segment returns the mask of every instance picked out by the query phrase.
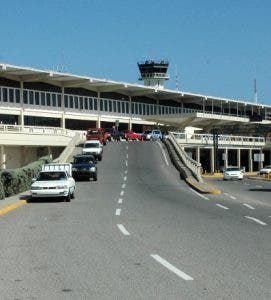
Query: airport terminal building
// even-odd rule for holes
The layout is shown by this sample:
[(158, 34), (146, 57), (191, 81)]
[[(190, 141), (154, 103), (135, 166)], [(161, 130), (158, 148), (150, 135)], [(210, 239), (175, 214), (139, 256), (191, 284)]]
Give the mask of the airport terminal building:
[[(184, 133), (186, 128), (191, 127), (198, 128), (201, 132), (195, 132), (180, 139), (180, 143), (189, 152), (192, 157), (202, 163), (206, 171), (213, 171), (214, 167), (212, 163), (205, 166), (206, 155), (212, 159), (213, 153), (212, 141), (206, 143), (206, 138), (211, 138), (214, 131), (221, 136), (219, 150), (219, 156), (224, 164), (233, 164), (242, 166), (251, 171), (255, 170), (262, 164), (269, 164), (270, 160), (269, 130), (271, 122), (271, 106), (234, 99), (227, 99), (166, 89), (163, 82), (168, 79), (167, 73), (168, 61), (146, 61), (138, 64), (141, 79), (145, 85), (127, 83), (65, 73), (37, 69), (6, 64), (0, 64), (0, 120), (2, 129), (0, 163), (6, 167), (15, 167), (8, 163), (7, 156), (9, 152), (15, 155), (22, 151), (22, 147), (31, 147), (37, 157), (42, 151), (38, 150), (40, 145), (22, 142), (17, 145), (5, 139), (4, 131), (15, 126), (22, 131), (41, 127), (77, 131), (83, 131), (90, 127), (97, 127), (110, 128), (118, 122), (119, 130), (130, 129), (138, 132), (159, 126)], [(255, 155), (264, 153), (264, 161), (257, 162), (253, 159)], [(232, 141), (222, 144), (222, 135), (232, 136)], [(55, 145), (49, 142), (45, 145), (51, 152)], [(244, 138), (251, 139), (244, 142)], [(27, 152), (24, 148), (23, 153)]]

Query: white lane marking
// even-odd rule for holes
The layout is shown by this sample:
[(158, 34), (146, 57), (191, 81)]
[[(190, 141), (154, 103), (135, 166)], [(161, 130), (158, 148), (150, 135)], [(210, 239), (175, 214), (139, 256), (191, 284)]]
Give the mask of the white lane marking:
[(226, 210), (230, 209), (229, 208), (220, 204), (217, 204), (215, 205)]
[(120, 216), (121, 212), (121, 209), (116, 209), (115, 215), (118, 216)]
[(128, 146), (126, 146), (126, 150), (128, 150)]
[(123, 203), (123, 199), (121, 198), (119, 198), (118, 201), (119, 204), (122, 204)]
[(127, 153), (126, 156), (127, 160), (129, 156), (128, 155)]
[(245, 204), (242, 204), (250, 209), (254, 210), (255, 208), (252, 206), (248, 204), (244, 203)]
[(230, 196), (230, 198), (236, 200), (237, 198), (233, 196)]
[(224, 195), (229, 196), (229, 194), (228, 193), (224, 193)]
[(209, 198), (208, 198), (205, 196), (204, 196), (201, 194), (197, 192), (191, 188), (189, 188), (189, 189), (202, 198), (206, 200), (209, 200)]
[(251, 184), (245, 183), (243, 184), (245, 185), (249, 185)]
[(185, 273), (178, 269), (167, 261), (158, 255), (154, 254), (149, 255), (169, 270), (176, 274), (178, 276), (185, 280), (194, 280), (193, 278)]
[(124, 179), (125, 182), (127, 180), (127, 176), (125, 176)]
[(125, 174), (129, 173), (128, 172), (128, 170), (125, 170)]
[(125, 235), (130, 235), (130, 234), (122, 224), (117, 224), (118, 227), (121, 232)]
[(126, 186), (126, 184), (122, 184), (122, 188), (123, 190)]
[(120, 194), (120, 196), (123, 196), (124, 195), (124, 191), (121, 191)]
[(264, 187), (260, 185), (256, 185), (255, 188), (262, 188)]
[(158, 143), (159, 146), (161, 150), (165, 161), (167, 165), (168, 167), (169, 165), (168, 160), (167, 160), (165, 152), (161, 145), (157, 140), (156, 143)]
[(245, 218), (252, 220), (261, 225), (265, 225), (263, 226), (267, 225), (267, 224), (263, 222), (258, 219), (248, 216), (245, 216)]
[(126, 159), (126, 168), (128, 165), (128, 161)]

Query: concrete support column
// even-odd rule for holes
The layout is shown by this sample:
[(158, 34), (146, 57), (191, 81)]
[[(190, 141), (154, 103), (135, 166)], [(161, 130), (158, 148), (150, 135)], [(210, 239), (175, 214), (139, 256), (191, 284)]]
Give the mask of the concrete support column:
[(128, 130), (132, 130), (132, 121), (130, 117), (128, 125)]
[(214, 150), (212, 147), (210, 150), (210, 155), (211, 169), (211, 173), (214, 173), (215, 169), (214, 162)]
[(133, 97), (129, 96), (129, 110), (130, 114), (128, 126), (128, 130), (132, 130), (132, 98)]
[(240, 169), (241, 167), (241, 150), (239, 147), (237, 150), (237, 165)]
[(24, 112), (23, 108), (21, 108), (20, 115), (18, 117), (18, 125), (21, 125), (23, 130), (24, 124)]
[(61, 107), (63, 112), (62, 113), (61, 119), (60, 121), (60, 125), (62, 129), (65, 129), (65, 104), (64, 100), (65, 88), (63, 87), (61, 87)]
[(200, 147), (197, 147), (196, 150), (196, 160), (199, 164), (200, 162)]
[(47, 155), (49, 155), (52, 159), (52, 150), (51, 146), (48, 146), (47, 149)]
[(24, 110), (23, 105), (24, 107), (23, 96), (23, 81), (20, 81), (20, 98), (21, 112), (19, 116), (18, 121), (19, 125), (23, 126), (22, 127), (23, 130), (24, 124)]
[(249, 172), (253, 172), (253, 164), (252, 153), (252, 149), (249, 149)]
[(6, 157), (5, 150), (5, 146), (1, 145), (0, 146), (0, 169), (6, 169)]
[[(263, 169), (263, 162), (261, 159), (259, 162), (259, 171), (262, 167)], [(263, 153), (262, 149), (260, 149), (260, 153), (259, 151), (260, 155), (260, 157), (261, 157)]]
[(97, 114), (98, 114), (96, 123), (96, 127), (99, 128), (101, 127), (101, 118), (100, 103), (100, 93), (98, 90), (97, 95)]
[(224, 157), (224, 168), (227, 168), (228, 166), (228, 148), (225, 148)]

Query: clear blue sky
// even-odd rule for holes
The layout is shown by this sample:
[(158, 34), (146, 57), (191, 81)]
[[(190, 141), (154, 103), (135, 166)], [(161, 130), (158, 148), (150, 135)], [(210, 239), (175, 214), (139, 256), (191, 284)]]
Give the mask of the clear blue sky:
[(169, 73), (171, 77), (166, 86), (175, 90), (176, 85), (175, 78), (177, 68), (179, 89), (188, 92), (246, 100), (254, 100), (253, 80), (257, 79), (258, 101), (267, 104), (271, 104), (271, 0), (265, 0), (189, 0), (171, 0), (167, 1), (153, 0), (122, 0), (107, 1), (97, 0), (58, 0), (26, 0), (8, 1), (2, 0), (1, 4), (0, 17), (0, 62), (46, 69), (63, 69), (71, 73), (134, 83), (138, 83), (138, 74), (137, 61), (148, 59), (168, 59), (170, 63)]

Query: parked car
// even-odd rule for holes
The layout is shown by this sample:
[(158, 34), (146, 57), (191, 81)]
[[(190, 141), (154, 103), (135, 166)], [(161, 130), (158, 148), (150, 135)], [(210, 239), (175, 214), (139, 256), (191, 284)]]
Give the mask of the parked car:
[(142, 140), (143, 138), (142, 139), (142, 135), (141, 133), (137, 133), (131, 130), (124, 130), (122, 133), (122, 138), (126, 139), (127, 141), (130, 140)]
[(259, 174), (262, 175), (271, 173), (271, 165), (267, 165), (269, 166), (266, 166), (259, 170)]
[(96, 140), (100, 141), (102, 145), (106, 145), (108, 138), (108, 133), (104, 130), (106, 129), (100, 128), (88, 128), (87, 130), (86, 139), (89, 140)]
[(72, 168), (72, 175), (75, 179), (80, 178), (87, 178), (88, 180), (92, 179), (97, 182), (97, 170), (96, 161), (93, 155), (88, 155), (78, 154), (80, 155), (76, 155), (73, 157)]
[(243, 180), (243, 170), (239, 169), (241, 168), (235, 167), (228, 167), (224, 169), (223, 174), (223, 180), (231, 180), (235, 179), (239, 180)]
[(103, 146), (100, 141), (96, 140), (89, 140), (85, 142), (82, 150), (82, 154), (90, 154), (92, 155), (100, 161), (102, 160), (103, 150)]
[(151, 135), (150, 140), (160, 140), (158, 139), (162, 140), (162, 132), (158, 129), (153, 129)]
[(75, 186), (75, 181), (72, 175), (72, 165), (68, 163), (61, 164), (59, 163), (50, 163), (52, 164), (47, 164), (42, 167), (42, 171), (39, 174), (37, 178), (32, 179), (31, 189), (31, 193), (32, 199), (37, 198), (44, 198), (61, 197), (65, 198), (66, 202), (70, 202), (71, 198), (74, 198)]
[(147, 141), (151, 139), (152, 130), (145, 130), (142, 135), (144, 141), (145, 139)]

